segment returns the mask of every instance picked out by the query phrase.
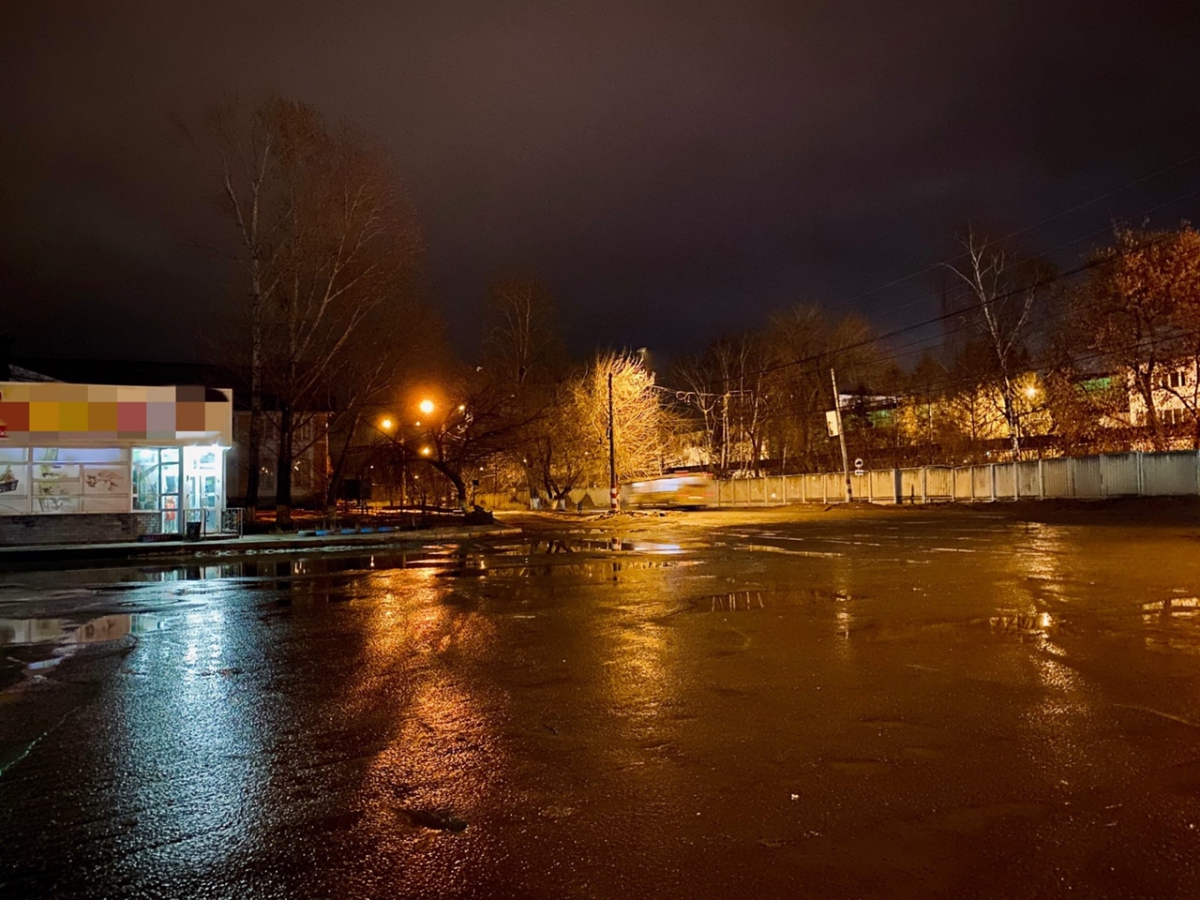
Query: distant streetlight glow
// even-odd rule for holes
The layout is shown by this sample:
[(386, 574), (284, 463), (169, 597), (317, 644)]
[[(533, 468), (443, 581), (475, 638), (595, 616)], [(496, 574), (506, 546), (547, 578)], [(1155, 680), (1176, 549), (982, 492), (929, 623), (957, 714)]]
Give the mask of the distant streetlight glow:
[(421, 448), (421, 454), (427, 457), (431, 455), (432, 451), (430, 447), (426, 446)]
[(386, 431), (391, 429), (394, 423), (390, 417), (386, 417), (381, 420), (380, 425), (382, 429)]
[(1036, 388), (1033, 386), (1027, 386), (1024, 392), (1027, 397), (1031, 399), (1035, 397), (1037, 392)]
[(434, 410), (435, 406), (432, 400), (425, 399), (420, 402), (418, 407), (423, 415), (430, 415)]

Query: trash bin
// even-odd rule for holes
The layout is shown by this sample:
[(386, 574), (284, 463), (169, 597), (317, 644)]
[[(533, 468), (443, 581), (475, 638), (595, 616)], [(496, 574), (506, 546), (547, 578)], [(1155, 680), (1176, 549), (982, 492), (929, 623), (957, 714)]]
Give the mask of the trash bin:
[(185, 523), (185, 540), (190, 541), (198, 541), (201, 537), (201, 533), (202, 523), (198, 521), (194, 522), (189, 522)]

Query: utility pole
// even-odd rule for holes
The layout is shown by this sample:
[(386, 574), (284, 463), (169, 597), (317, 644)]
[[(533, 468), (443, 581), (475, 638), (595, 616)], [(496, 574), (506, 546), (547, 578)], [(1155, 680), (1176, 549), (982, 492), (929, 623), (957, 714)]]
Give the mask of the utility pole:
[(838, 430), (846, 488), (846, 500), (849, 504), (852, 500), (852, 484), (850, 476), (845, 435), (841, 412), (840, 399), (835, 370), (831, 367), (831, 378)]
[(614, 513), (618, 511), (618, 490), (615, 463), (615, 426), (613, 396), (613, 374), (610, 368), (607, 379), (608, 395), (608, 428), (609, 450), (610, 486), (610, 511)]

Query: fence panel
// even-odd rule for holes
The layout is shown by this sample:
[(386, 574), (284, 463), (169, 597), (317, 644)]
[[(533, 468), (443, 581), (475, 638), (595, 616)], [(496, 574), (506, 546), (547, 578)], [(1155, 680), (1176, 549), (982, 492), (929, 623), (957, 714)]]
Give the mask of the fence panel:
[(1039, 497), (1039, 461), (1022, 461), (1017, 464), (1016, 481), (1018, 496), (1022, 499), (1034, 499)]
[(852, 490), (853, 498), (857, 500), (863, 500), (868, 499), (870, 485), (869, 474), (859, 475), (851, 473)]
[(895, 503), (895, 470), (871, 470), (866, 476), (869, 482), (870, 495), (875, 502), (882, 503)]
[(804, 476), (804, 495), (807, 502), (813, 502), (820, 503), (825, 502), (826, 476), (821, 474), (809, 474)]
[(1073, 497), (1083, 499), (1094, 499), (1104, 496), (1101, 463), (1099, 456), (1088, 456), (1070, 459), (1072, 474)]
[(946, 467), (927, 467), (926, 472), (926, 487), (927, 499), (931, 501), (946, 501), (954, 498), (954, 469)]
[(747, 505), (750, 501), (750, 485), (748, 480), (744, 479), (736, 479), (730, 482), (734, 488), (733, 495), (733, 500), (736, 505)]
[(1198, 494), (1197, 479), (1197, 455), (1195, 451), (1178, 451), (1176, 452), (1155, 452), (1142, 454), (1142, 493), (1148, 496), (1181, 495), (1194, 495)]
[(825, 476), (825, 484), (828, 502), (840, 502), (845, 500), (845, 483), (842, 475), (837, 473), (827, 473)]
[(994, 473), (995, 495), (997, 499), (1016, 499), (1016, 476), (1014, 463), (1002, 463), (993, 465)]
[(971, 479), (974, 500), (985, 501), (993, 498), (993, 485), (992, 466), (988, 464), (971, 466)]
[(1045, 498), (1068, 498), (1073, 496), (1072, 467), (1070, 458), (1055, 458), (1042, 461), (1043, 490)]
[(1108, 497), (1137, 495), (1139, 491), (1139, 461), (1137, 452), (1116, 454), (1107, 454), (1099, 457), (1103, 494)]
[(806, 478), (803, 476), (785, 476), (783, 488), (784, 493), (782, 498), (787, 502), (792, 503), (802, 502), (807, 499), (804, 492), (806, 484)]
[(926, 499), (925, 495), (926, 491), (922, 468), (908, 468), (900, 470), (900, 502), (922, 502)]
[(973, 495), (972, 486), (972, 471), (971, 467), (964, 467), (953, 470), (953, 495), (956, 500), (965, 501), (971, 500)]

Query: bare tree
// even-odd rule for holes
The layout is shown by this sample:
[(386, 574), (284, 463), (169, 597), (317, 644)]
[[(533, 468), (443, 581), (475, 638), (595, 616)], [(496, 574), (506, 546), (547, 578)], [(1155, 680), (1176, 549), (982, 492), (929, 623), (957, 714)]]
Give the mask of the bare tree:
[(989, 241), (972, 229), (962, 241), (965, 260), (960, 266), (945, 266), (966, 289), (970, 298), (969, 317), (987, 340), (997, 368), (997, 379), (1002, 401), (1004, 419), (1007, 424), (1014, 458), (1019, 459), (1021, 452), (1021, 424), (1016, 379), (1027, 359), (1027, 338), (1037, 302), (1053, 274), (1045, 262), (1018, 257), (998, 243)]
[(313, 108), (281, 98), (272, 98), (241, 119), (230, 108), (213, 113), (213, 130), (220, 138), (224, 195), (240, 236), (250, 287), (251, 419), (249, 504), (255, 504), (265, 395), (271, 397), (277, 432), (277, 521), (285, 527), (290, 521), (295, 433), (351, 357), (356, 339), (376, 308), (406, 295), (421, 244), (414, 216), (386, 154), (350, 126), (330, 127)]
[(509, 274), (495, 278), (489, 288), (485, 313), (486, 331), (482, 364), (491, 378), (509, 384), (516, 393), (524, 390), (528, 384), (547, 383), (546, 375), (562, 365), (563, 350), (557, 327), (555, 304), (549, 292), (536, 276), (527, 274)]
[(251, 408), (245, 462), (247, 468), (246, 515), (252, 522), (256, 515), (260, 483), (263, 416), (262, 393), (264, 361), (264, 311), (273, 300), (281, 278), (280, 258), (283, 247), (282, 233), (286, 216), (285, 202), (279, 191), (277, 168), (278, 141), (269, 103), (247, 113), (235, 100), (228, 98), (210, 110), (207, 125), (214, 142), (219, 169), (223, 207), (235, 225), (239, 248), (235, 255), (246, 277), (247, 319), (249, 338), (250, 400)]
[(769, 396), (765, 387), (770, 359), (761, 333), (746, 332), (741, 334), (719, 338), (699, 357), (685, 361), (675, 369), (675, 377), (685, 388), (676, 394), (679, 399), (699, 412), (702, 418), (706, 445), (714, 468), (722, 474), (737, 469), (758, 473), (765, 454)]
[[(325, 504), (331, 507), (336, 503), (338, 487), (354, 454), (379, 444), (382, 437), (390, 447), (394, 432), (403, 426), (396, 412), (397, 398), (405, 394), (412, 373), (436, 367), (447, 357), (442, 323), (434, 311), (414, 296), (378, 306), (362, 328), (336, 379), (324, 404), (331, 411), (328, 428), (331, 468)], [(380, 431), (378, 424), (385, 417), (391, 424), (391, 429)], [(388, 453), (387, 460), (395, 460), (396, 453)]]
[(497, 455), (521, 453), (525, 450), (533, 421), (544, 414), (541, 410), (530, 413), (518, 405), (510, 392), (500, 388), (480, 372), (462, 377), (447, 393), (446, 407), (423, 417), (423, 430), (418, 435), (416, 446), (408, 449), (412, 460), (422, 460), (444, 476), (453, 486), (459, 506), (466, 511), (469, 505), (468, 480), (472, 480), (483, 465)]
[(543, 416), (539, 418), (529, 430), (529, 439), (519, 445), (517, 449), (527, 472), (532, 473), (551, 501), (564, 501), (571, 491), (583, 483), (594, 468), (596, 448), (589, 442), (588, 434), (581, 426), (582, 417), (577, 406), (578, 395), (569, 381), (558, 386), (552, 391)]
[(678, 387), (676, 398), (686, 409), (695, 411), (699, 416), (702, 453), (708, 464), (723, 472), (725, 461), (726, 447), (722, 437), (723, 419), (727, 406), (719, 371), (714, 371), (709, 353), (683, 359), (676, 365), (672, 374), (672, 380)]
[(764, 345), (769, 356), (767, 388), (772, 398), (767, 432), (774, 447), (810, 470), (835, 464), (825, 426), (825, 411), (831, 407), (829, 369), (836, 366), (842, 386), (850, 389), (868, 383), (881, 368), (881, 358), (868, 323), (860, 317), (852, 315), (833, 321), (819, 305), (799, 305), (772, 317), (764, 333)]
[(579, 476), (573, 465), (563, 465), (574, 459), (572, 433), (564, 427), (564, 404), (569, 404), (569, 392), (564, 390), (565, 353), (559, 332), (554, 298), (534, 273), (509, 273), (494, 278), (489, 288), (485, 310), (486, 331), (482, 359), (484, 376), (494, 389), (507, 394), (512, 401), (512, 415), (527, 423), (521, 435), (513, 435), (509, 462), (523, 472), (531, 496), (544, 489), (553, 500), (569, 491)]

